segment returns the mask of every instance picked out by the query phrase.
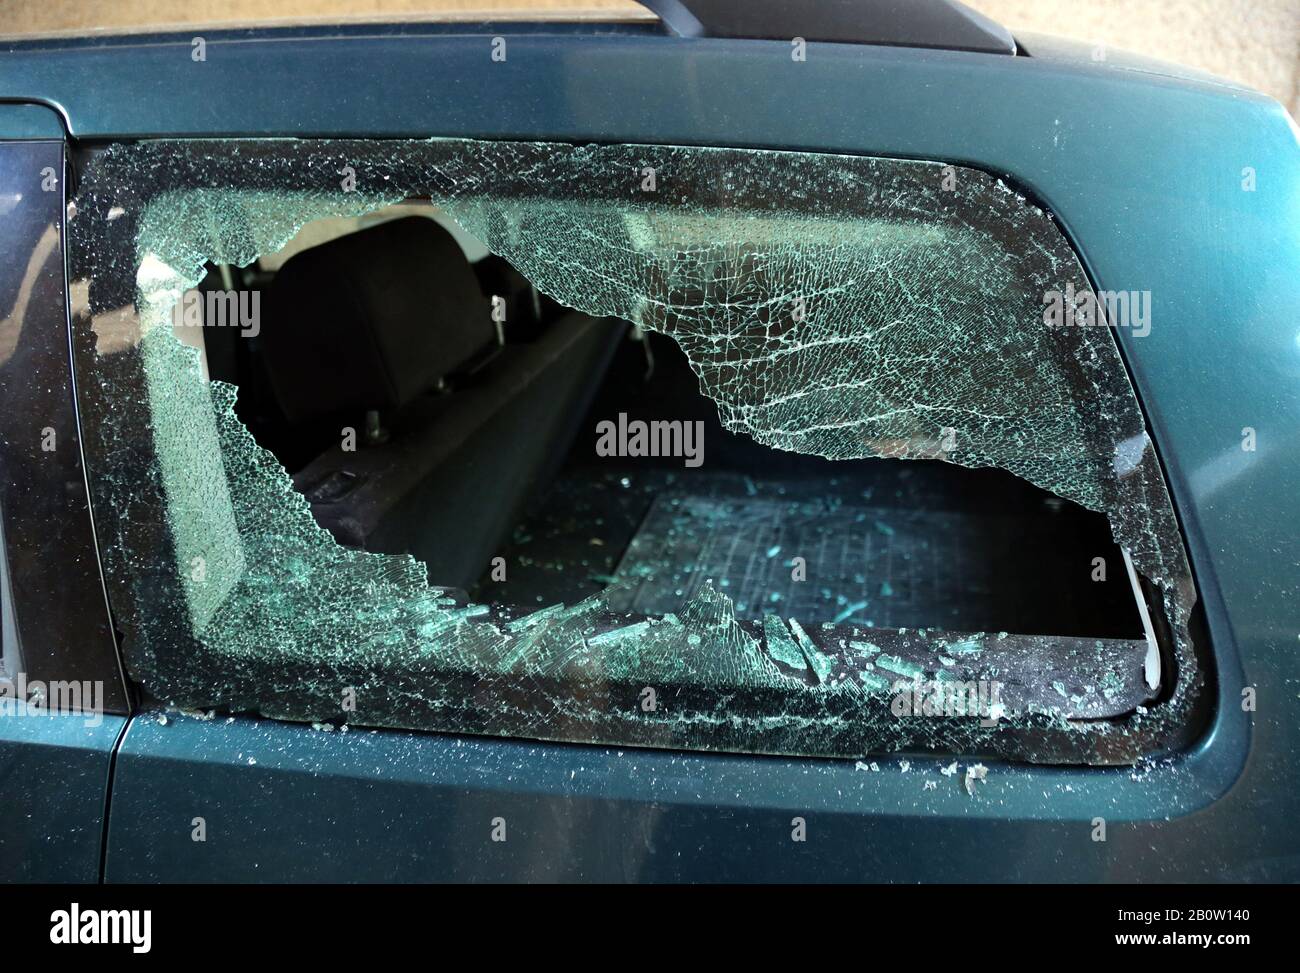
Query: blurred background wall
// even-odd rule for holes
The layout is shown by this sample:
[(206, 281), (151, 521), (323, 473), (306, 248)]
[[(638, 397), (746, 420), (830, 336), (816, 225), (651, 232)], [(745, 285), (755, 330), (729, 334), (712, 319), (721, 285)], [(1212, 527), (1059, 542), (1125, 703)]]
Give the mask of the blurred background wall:
[[(1300, 0), (966, 0), (972, 6), (1012, 29), (1048, 33), (1126, 50), (1204, 70), (1263, 91), (1287, 106), (1294, 117), (1300, 117)], [(630, 0), (0, 0), (0, 36), (156, 25), (188, 25), (254, 21), (406, 16), (471, 11), (530, 11), (537, 15), (563, 16), (574, 9), (623, 16), (642, 16), (645, 10)]]

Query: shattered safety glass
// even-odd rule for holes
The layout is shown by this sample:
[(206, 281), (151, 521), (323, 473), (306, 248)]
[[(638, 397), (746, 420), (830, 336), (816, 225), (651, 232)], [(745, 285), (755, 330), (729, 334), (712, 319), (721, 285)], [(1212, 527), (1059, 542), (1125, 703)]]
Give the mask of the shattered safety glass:
[[(833, 757), (911, 750), (988, 754), (1040, 762), (1128, 763), (1169, 745), (1187, 721), (1201, 682), (1187, 627), (1195, 595), (1160, 466), (1110, 328), (1044, 319), (1045, 295), (1091, 291), (1079, 261), (1053, 218), (993, 175), (934, 162), (760, 150), (628, 145), (598, 146), (435, 139), (424, 141), (158, 141), (112, 146), (87, 158), (69, 218), (75, 349), (89, 473), (110, 598), (131, 677), (159, 701), (187, 709), (250, 711), (279, 719), (594, 743)], [(399, 204), (429, 208), (528, 282), (532, 301), (587, 320), (626, 321), (615, 345), (677, 354), (727, 440), (772, 459), (711, 474), (718, 438), (671, 473), (540, 479), (566, 504), (549, 522), (583, 538), (581, 596), (541, 603), (441, 576), (440, 560), (347, 543), (345, 521), (322, 527), (325, 509), (357, 485), (353, 466), (308, 484), (241, 422), (243, 388), (215, 376), (172, 327), (178, 302), (217, 268), (255, 268), (315, 220), (363, 218)], [(1079, 549), (1082, 578), (1101, 552), (1137, 623), (1119, 632), (998, 627), (994, 603), (1028, 597), (981, 579), (981, 553), (1000, 544), (1025, 564), (1057, 545), (1029, 537), (1014, 503), (977, 526), (948, 508), (880, 503), (922, 486), (928, 470), (1030, 483), (1044, 501), (1107, 521), (1106, 551)], [(486, 506), (511, 480), (509, 439), (487, 431), (471, 440), (500, 473), (484, 474), (473, 502)], [(434, 390), (440, 415), (484, 395), (499, 360)], [(892, 472), (889, 489), (836, 491), (865, 461)], [(403, 440), (376, 427), (355, 455), (386, 456)], [(777, 469), (821, 463), (799, 488), (769, 484)], [(491, 551), (519, 550), (534, 527), (493, 538)], [(278, 324), (269, 316), (238, 354), (250, 356)], [(589, 413), (574, 405), (580, 448), (591, 452)], [(933, 597), (904, 604), (909, 586), (925, 577)], [(619, 545), (599, 532), (631, 509)], [(453, 463), (431, 474), (432, 490), (461, 474)], [(457, 521), (472, 503), (430, 500)], [(503, 556), (506, 574), (544, 559)], [(610, 413), (610, 436), (626, 438), (628, 421)], [(596, 354), (564, 364), (597, 375)], [(507, 319), (498, 350), (511, 351)]]

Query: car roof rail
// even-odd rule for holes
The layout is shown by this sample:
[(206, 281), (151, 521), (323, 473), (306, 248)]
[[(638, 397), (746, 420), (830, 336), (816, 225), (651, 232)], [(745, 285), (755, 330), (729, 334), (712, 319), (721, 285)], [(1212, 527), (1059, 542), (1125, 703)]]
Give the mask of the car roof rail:
[(1017, 46), (1008, 29), (955, 0), (803, 0), (797, 4), (784, 0), (638, 0), (657, 15), (671, 33), (685, 37), (735, 38), (815, 41), (946, 49), (1015, 55)]

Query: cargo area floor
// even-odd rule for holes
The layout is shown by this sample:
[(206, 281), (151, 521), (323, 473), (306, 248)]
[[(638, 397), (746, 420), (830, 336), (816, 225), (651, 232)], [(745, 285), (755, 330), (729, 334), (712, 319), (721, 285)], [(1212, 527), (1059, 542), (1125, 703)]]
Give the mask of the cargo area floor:
[[(507, 581), (481, 580), (475, 595), (499, 603), (528, 606), (574, 601), (608, 588), (614, 609), (655, 615), (677, 611), (707, 581), (732, 599), (739, 619), (760, 619), (766, 611), (807, 623), (836, 622), (879, 628), (897, 627), (1128, 638), (1142, 633), (1118, 548), (1090, 537), (1082, 512), (1051, 497), (1033, 506), (973, 506), (922, 466), (865, 462), (841, 475), (761, 479), (736, 473), (662, 470), (571, 470), (562, 475), (530, 517), (515, 532), (506, 552)], [(1092, 581), (1092, 557), (1103, 556), (1111, 566), (1106, 583)]]

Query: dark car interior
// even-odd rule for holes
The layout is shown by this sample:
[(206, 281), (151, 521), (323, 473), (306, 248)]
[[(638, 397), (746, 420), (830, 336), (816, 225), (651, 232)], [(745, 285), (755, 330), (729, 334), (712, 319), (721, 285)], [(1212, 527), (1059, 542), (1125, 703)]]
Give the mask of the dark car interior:
[[(385, 220), (293, 254), (277, 271), (244, 268), (243, 286), (261, 288), (264, 313), (256, 338), (229, 328), (204, 328), (209, 375), (238, 385), (238, 417), (287, 469), (318, 520), (341, 544), (388, 553), (408, 552), (427, 564), (430, 583), (493, 604), (532, 609), (608, 591), (614, 608), (648, 614), (672, 613), (708, 580), (733, 600), (738, 618), (759, 620), (767, 611), (818, 623), (1117, 638), (1143, 636), (1134, 595), (1105, 517), (1040, 490), (1000, 469), (969, 469), (941, 461), (833, 460), (771, 449), (725, 428), (673, 339), (569, 310), (544, 297), (499, 257), (488, 255), (471, 262), (450, 231), (420, 215)], [(679, 457), (607, 457), (595, 451), (597, 423), (619, 417), (703, 422), (704, 462), (691, 468)], [(223, 275), (214, 267), (202, 287), (220, 288)], [(1110, 566), (1103, 582), (1093, 576), (1098, 556)]]

